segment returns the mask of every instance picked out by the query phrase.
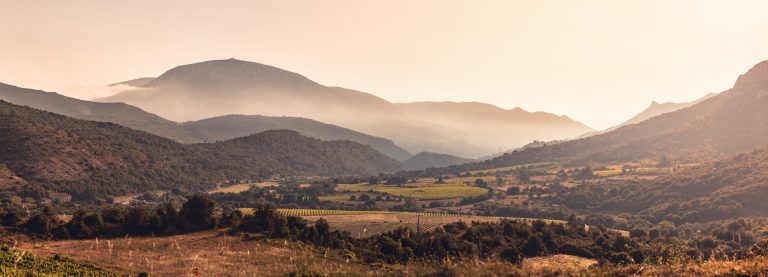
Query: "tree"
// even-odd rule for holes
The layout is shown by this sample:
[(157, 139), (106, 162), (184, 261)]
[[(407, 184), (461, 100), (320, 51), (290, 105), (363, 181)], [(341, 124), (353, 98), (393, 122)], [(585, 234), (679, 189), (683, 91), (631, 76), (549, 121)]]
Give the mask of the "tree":
[(54, 226), (53, 219), (49, 218), (45, 213), (38, 213), (30, 218), (25, 225), (26, 229), (34, 233), (48, 235), (46, 234), (50, 234)]
[(483, 179), (476, 179), (474, 183), (474, 185), (481, 188), (485, 188), (488, 187), (487, 181), (486, 183)]
[(674, 163), (670, 158), (668, 155), (663, 155), (657, 165), (657, 167), (664, 168), (669, 167), (671, 167), (675, 164)]
[(150, 207), (141, 205), (130, 209), (127, 214), (125, 220), (125, 231), (134, 235), (147, 235), (160, 232), (159, 231), (161, 223), (159, 217)]
[(521, 187), (514, 186), (512, 186), (508, 188), (506, 192), (507, 195), (517, 195), (521, 193), (522, 192), (520, 188)]
[(523, 254), (527, 257), (534, 257), (544, 255), (546, 250), (546, 246), (542, 239), (539, 235), (533, 235), (527, 240), (523, 247)]
[(500, 257), (505, 261), (515, 264), (521, 264), (523, 260), (524, 259), (522, 254), (517, 248), (511, 247), (504, 250), (500, 253)]
[(581, 169), (580, 169), (577, 173), (575, 177), (578, 179), (583, 180), (593, 179), (595, 176), (591, 167), (586, 167)]
[(214, 228), (217, 222), (214, 216), (215, 207), (215, 203), (205, 195), (201, 195), (197, 194), (189, 198), (187, 202), (183, 205), (179, 214), (181, 228), (179, 229), (186, 231), (196, 231)]

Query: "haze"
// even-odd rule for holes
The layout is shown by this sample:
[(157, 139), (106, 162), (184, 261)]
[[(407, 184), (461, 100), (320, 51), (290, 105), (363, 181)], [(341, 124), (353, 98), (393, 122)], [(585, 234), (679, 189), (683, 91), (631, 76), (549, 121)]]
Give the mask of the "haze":
[(621, 123), (647, 106), (652, 100), (684, 102), (732, 87), (735, 77), (758, 61), (768, 59), (768, 2), (762, 1), (520, 1), (232, 1), (226, 3), (177, 1), (131, 1), (118, 4), (105, 1), (2, 1), (0, 5), (0, 62), (0, 82), (54, 91), (86, 100), (111, 94), (103, 85), (139, 77), (156, 76), (177, 65), (231, 57), (268, 64), (300, 73), (322, 84), (366, 91), (393, 102), (434, 101), (481, 101), (507, 108), (521, 107), (530, 110), (564, 114), (598, 129)]

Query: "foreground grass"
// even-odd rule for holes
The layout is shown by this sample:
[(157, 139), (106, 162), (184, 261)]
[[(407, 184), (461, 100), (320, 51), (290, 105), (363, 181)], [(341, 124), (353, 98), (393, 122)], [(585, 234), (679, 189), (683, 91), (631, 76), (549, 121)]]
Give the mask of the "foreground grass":
[[(736, 261), (711, 261), (700, 263), (682, 263), (670, 265), (653, 265), (645, 264), (621, 266), (598, 266), (594, 260), (564, 255), (558, 255), (526, 259), (522, 266), (502, 262), (474, 261), (450, 261), (420, 262), (404, 265), (367, 264), (350, 257), (345, 253), (331, 249), (322, 249), (296, 242), (280, 240), (245, 241), (238, 237), (227, 236), (220, 230), (158, 238), (125, 238), (109, 240), (80, 240), (58, 241), (21, 240), (17, 250), (6, 249), (0, 252), (0, 276), (120, 276), (94, 267), (86, 266), (77, 263), (92, 264), (100, 268), (133, 274), (147, 272), (154, 276), (286, 276), (292, 274), (320, 274), (318, 276), (652, 276), (768, 276), (768, 256)], [(74, 262), (58, 261), (47, 257), (59, 253), (71, 258)]]

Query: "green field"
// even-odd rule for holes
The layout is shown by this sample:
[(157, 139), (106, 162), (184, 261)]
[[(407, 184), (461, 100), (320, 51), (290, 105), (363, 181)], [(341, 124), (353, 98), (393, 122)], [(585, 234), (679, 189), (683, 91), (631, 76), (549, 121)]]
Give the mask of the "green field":
[(372, 191), (397, 196), (406, 197), (410, 197), (423, 200), (447, 199), (479, 196), (488, 193), (487, 189), (476, 187), (468, 186), (461, 184), (410, 184), (401, 186), (389, 185), (350, 184), (340, 184), (337, 189), (348, 192), (368, 192)]

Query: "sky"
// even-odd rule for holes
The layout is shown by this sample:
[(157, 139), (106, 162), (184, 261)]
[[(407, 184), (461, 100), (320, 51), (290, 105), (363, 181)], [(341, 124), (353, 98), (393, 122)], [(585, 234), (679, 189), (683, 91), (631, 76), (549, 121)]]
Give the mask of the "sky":
[(599, 130), (621, 123), (647, 107), (652, 102), (685, 102), (730, 88), (738, 76), (768, 56), (768, 1), (665, 0), (523, 1), (388, 0), (260, 1), (164, 1), (0, 0), (0, 82), (49, 91), (87, 100), (113, 93), (104, 85), (140, 77), (156, 76), (175, 66), (214, 59), (237, 58), (271, 65), (302, 74), (324, 85), (337, 86), (368, 92), (393, 102), (434, 101), (479, 101), (509, 109), (519, 107), (531, 111), (544, 111), (568, 116)]

